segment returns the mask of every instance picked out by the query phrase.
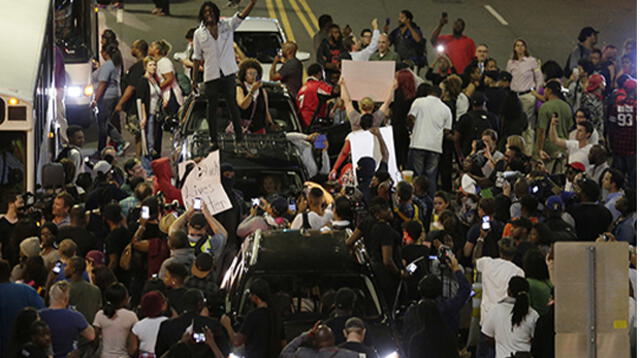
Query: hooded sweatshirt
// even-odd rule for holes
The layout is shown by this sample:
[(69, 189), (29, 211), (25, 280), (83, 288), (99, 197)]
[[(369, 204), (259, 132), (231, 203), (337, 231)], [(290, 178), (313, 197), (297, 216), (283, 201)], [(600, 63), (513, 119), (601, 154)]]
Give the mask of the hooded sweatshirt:
[(184, 206), (180, 190), (171, 183), (172, 175), (169, 158), (163, 157), (152, 161), (151, 166), (155, 176), (153, 182), (153, 191), (155, 195), (159, 191), (163, 192), (167, 203), (169, 203), (177, 199), (180, 204)]

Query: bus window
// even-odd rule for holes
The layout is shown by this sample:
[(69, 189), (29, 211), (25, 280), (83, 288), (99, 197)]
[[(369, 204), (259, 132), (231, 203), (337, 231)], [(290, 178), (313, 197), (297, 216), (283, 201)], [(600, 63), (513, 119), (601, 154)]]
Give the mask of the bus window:
[(91, 36), (91, 21), (90, 17), (95, 15), (91, 6), (92, 2), (88, 0), (55, 0), (55, 14), (54, 12), (56, 42), (63, 50), (64, 53), (65, 63), (81, 63), (89, 61), (94, 55), (89, 47), (92, 45)]
[(0, 133), (0, 192), (6, 190), (16, 190), (20, 192), (26, 191), (26, 133), (15, 131), (4, 131)]

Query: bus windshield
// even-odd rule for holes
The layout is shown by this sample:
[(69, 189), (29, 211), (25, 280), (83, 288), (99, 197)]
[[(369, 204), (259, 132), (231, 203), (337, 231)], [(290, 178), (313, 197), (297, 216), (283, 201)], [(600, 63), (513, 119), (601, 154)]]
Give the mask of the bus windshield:
[(66, 63), (77, 63), (88, 62), (95, 55), (92, 50), (92, 37), (93, 29), (91, 23), (91, 17), (95, 15), (90, 0), (56, 0), (55, 15), (55, 27), (56, 43), (63, 51)]

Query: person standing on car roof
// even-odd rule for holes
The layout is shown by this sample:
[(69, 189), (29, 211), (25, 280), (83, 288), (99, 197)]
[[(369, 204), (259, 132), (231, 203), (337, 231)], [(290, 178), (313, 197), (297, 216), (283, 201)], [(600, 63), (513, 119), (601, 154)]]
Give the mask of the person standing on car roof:
[(211, 1), (204, 2), (200, 8), (198, 17), (201, 23), (194, 35), (193, 72), (192, 76), (194, 90), (198, 88), (197, 80), (200, 66), (204, 60), (204, 73), (205, 95), (209, 103), (208, 107), (207, 118), (211, 140), (214, 146), (217, 147), (217, 124), (215, 119), (219, 96), (224, 97), (232, 120), (237, 141), (243, 139), (240, 117), (240, 112), (235, 99), (235, 74), (238, 70), (233, 47), (233, 33), (250, 13), (258, 0), (250, 0), (249, 4), (245, 7), (241, 13), (237, 13), (232, 17), (221, 21), (219, 8)]

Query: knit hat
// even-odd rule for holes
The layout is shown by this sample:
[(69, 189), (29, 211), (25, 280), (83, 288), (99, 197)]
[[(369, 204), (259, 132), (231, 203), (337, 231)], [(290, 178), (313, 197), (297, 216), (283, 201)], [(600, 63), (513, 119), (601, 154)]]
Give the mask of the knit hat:
[(19, 246), (21, 252), (28, 258), (37, 257), (40, 253), (40, 242), (38, 237), (31, 237), (22, 241)]

